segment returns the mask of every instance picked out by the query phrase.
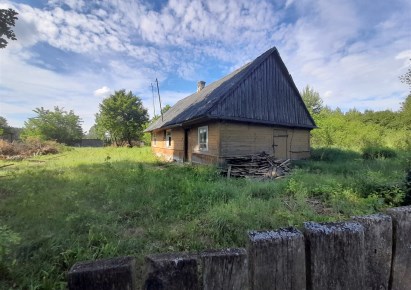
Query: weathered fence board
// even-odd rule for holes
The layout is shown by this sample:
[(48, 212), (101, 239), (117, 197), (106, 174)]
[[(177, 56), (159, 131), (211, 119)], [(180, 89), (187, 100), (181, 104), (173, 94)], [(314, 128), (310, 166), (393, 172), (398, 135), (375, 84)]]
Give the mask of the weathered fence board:
[(271, 289), (282, 290), (302, 290), (306, 289), (305, 252), (304, 237), (302, 233), (296, 229), (292, 228), (288, 228), (275, 231), (257, 232), (249, 232), (248, 248), (250, 289), (261, 290)]
[(150, 255), (146, 257), (147, 271), (147, 276), (144, 283), (144, 290), (150, 290), (195, 290), (200, 289), (198, 275), (197, 255), (182, 253), (169, 253), (167, 254), (162, 254)]
[(393, 221), (393, 254), (390, 284), (390, 289), (395, 290), (407, 290), (411, 289), (411, 206), (406, 206), (404, 207), (398, 207), (387, 210), (387, 214), (391, 216)]
[(120, 257), (122, 258), (117, 258), (76, 263), (70, 270), (68, 274), (68, 286), (70, 290), (93, 290), (97, 289), (102, 290), (109, 290), (116, 289), (133, 290), (137, 289), (135, 274), (136, 274), (135, 263), (135, 259), (132, 257)]
[(202, 263), (203, 290), (244, 290), (248, 289), (248, 276), (247, 257), (247, 253), (245, 249), (225, 249), (227, 250), (211, 251), (204, 252), (200, 255)]
[(365, 269), (364, 248), (364, 229), (362, 225), (356, 222), (328, 223), (320, 223), (308, 222), (304, 224), (304, 233), (306, 240), (307, 268), (307, 289), (320, 290), (364, 289), (364, 273)]
[(376, 214), (372, 215), (353, 217), (353, 220), (357, 221), (364, 227), (365, 267), (365, 282), (364, 289), (375, 290), (384, 289), (388, 289), (391, 268), (392, 252), (392, 220), (390, 216), (382, 214)]

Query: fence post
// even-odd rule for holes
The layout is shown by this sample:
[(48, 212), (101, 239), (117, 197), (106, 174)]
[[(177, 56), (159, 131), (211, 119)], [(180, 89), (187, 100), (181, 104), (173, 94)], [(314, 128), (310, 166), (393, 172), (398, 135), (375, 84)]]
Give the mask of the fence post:
[(388, 289), (391, 268), (392, 252), (392, 220), (390, 216), (382, 214), (375, 214), (373, 215), (353, 217), (353, 220), (361, 223), (364, 228), (365, 265), (365, 289)]
[(411, 285), (411, 206), (405, 206), (403, 207), (392, 208), (387, 210), (387, 214), (392, 217), (393, 225), (393, 255), (391, 272), (390, 283), (390, 289), (395, 290), (406, 289), (410, 289)]
[(137, 290), (136, 280), (135, 261), (134, 257), (121, 257), (110, 259), (100, 260), (76, 263), (70, 270), (68, 273), (68, 288), (71, 290), (92, 290), (96, 289), (103, 290), (119, 289), (130, 290)]
[(250, 289), (255, 290), (266, 290), (270, 289), (285, 290), (306, 290), (305, 251), (304, 238), (303, 234), (295, 228), (289, 228), (285, 229), (280, 229), (276, 231), (269, 231), (261, 232), (253, 231), (249, 232), (248, 247)]
[(148, 290), (158, 290), (162, 289), (166, 290), (195, 290), (200, 289), (198, 275), (197, 255), (184, 253), (168, 253), (164, 254), (160, 254), (150, 255), (146, 257), (147, 274), (144, 284), (143, 289)]
[(347, 289), (364, 289), (364, 229), (362, 225), (356, 222), (326, 223), (305, 222), (304, 225), (304, 234), (306, 239), (307, 269), (307, 289), (312, 290)]
[(245, 249), (227, 249), (225, 250), (208, 251), (201, 253), (203, 285), (203, 290), (244, 290), (248, 289), (248, 276), (247, 257), (247, 253)]

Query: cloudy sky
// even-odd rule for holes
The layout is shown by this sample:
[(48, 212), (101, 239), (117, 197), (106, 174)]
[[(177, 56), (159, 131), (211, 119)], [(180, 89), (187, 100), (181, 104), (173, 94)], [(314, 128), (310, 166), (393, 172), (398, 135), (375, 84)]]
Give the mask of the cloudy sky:
[(328, 106), (345, 110), (350, 108), (379, 110), (386, 109), (397, 110), (409, 90), (397, 77), (406, 72), (411, 56), (411, 0), (405, 0), (294, 0), (171, 0), (167, 1), (151, 0), (34, 0), (8, 1), (0, 0), (0, 8), (14, 8), (19, 14), (14, 30), (18, 40), (9, 42), (8, 48), (0, 50), (0, 116), (5, 117), (12, 126), (23, 126), (25, 120), (34, 116), (32, 110), (37, 107), (52, 108), (57, 105), (73, 111), (83, 119), (83, 128), (87, 131), (93, 123), (100, 102), (116, 90), (126, 89), (141, 97), (152, 116), (153, 108), (151, 85), (158, 77), (163, 104), (172, 104), (196, 90), (196, 81), (201, 80), (211, 83), (276, 45), (299, 90), (308, 84), (318, 91)]

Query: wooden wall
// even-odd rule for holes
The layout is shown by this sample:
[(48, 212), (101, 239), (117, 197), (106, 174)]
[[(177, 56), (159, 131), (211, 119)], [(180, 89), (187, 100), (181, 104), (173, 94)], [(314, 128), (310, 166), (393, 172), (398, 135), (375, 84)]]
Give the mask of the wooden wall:
[(310, 157), (310, 141), (309, 143), (310, 134), (309, 130), (282, 128), (269, 126), (235, 123), (220, 123), (220, 143), (221, 141), (220, 157), (226, 157), (261, 153), (263, 151), (269, 154), (273, 154), (275, 157), (283, 159), (301, 159)]
[(171, 146), (167, 148), (167, 142), (164, 137), (164, 130), (160, 130), (155, 132), (157, 140), (155, 145), (154, 142), (153, 133), (152, 135), (151, 146), (154, 153), (158, 156), (168, 161), (183, 161), (184, 155), (184, 130), (181, 128), (175, 128), (171, 130)]
[[(249, 124), (228, 122), (211, 122), (197, 125), (186, 129), (188, 130), (188, 161), (195, 163), (221, 163), (221, 159), (225, 157), (244, 155), (257, 154), (263, 151), (280, 159), (302, 159), (310, 157), (310, 131), (302, 129), (293, 129), (270, 126)], [(184, 136), (185, 128), (176, 128), (171, 129), (172, 139), (171, 146), (167, 148), (163, 130), (156, 131), (157, 141), (155, 146), (153, 138), (151, 144), (153, 152), (158, 156), (169, 161), (183, 161), (184, 157)], [(198, 141), (198, 128), (204, 126), (208, 126), (208, 151), (200, 151)]]
[[(210, 123), (200, 124), (190, 128), (188, 135), (188, 149), (189, 147), (188, 156), (188, 160), (195, 163), (216, 163), (220, 152), (220, 123), (216, 122)], [(204, 126), (208, 126), (208, 151), (200, 151), (198, 141), (198, 128)]]

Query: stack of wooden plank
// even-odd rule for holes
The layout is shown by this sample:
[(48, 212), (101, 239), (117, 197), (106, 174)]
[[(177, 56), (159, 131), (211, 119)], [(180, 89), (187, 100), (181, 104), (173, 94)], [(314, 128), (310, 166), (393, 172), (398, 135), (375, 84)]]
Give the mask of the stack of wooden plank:
[(285, 160), (283, 159), (276, 159), (272, 156), (263, 152), (256, 155), (239, 156), (229, 157), (226, 158), (226, 168), (221, 172), (227, 176), (227, 178), (234, 177), (255, 178), (266, 179), (270, 179), (281, 178), (290, 172), (290, 159)]

